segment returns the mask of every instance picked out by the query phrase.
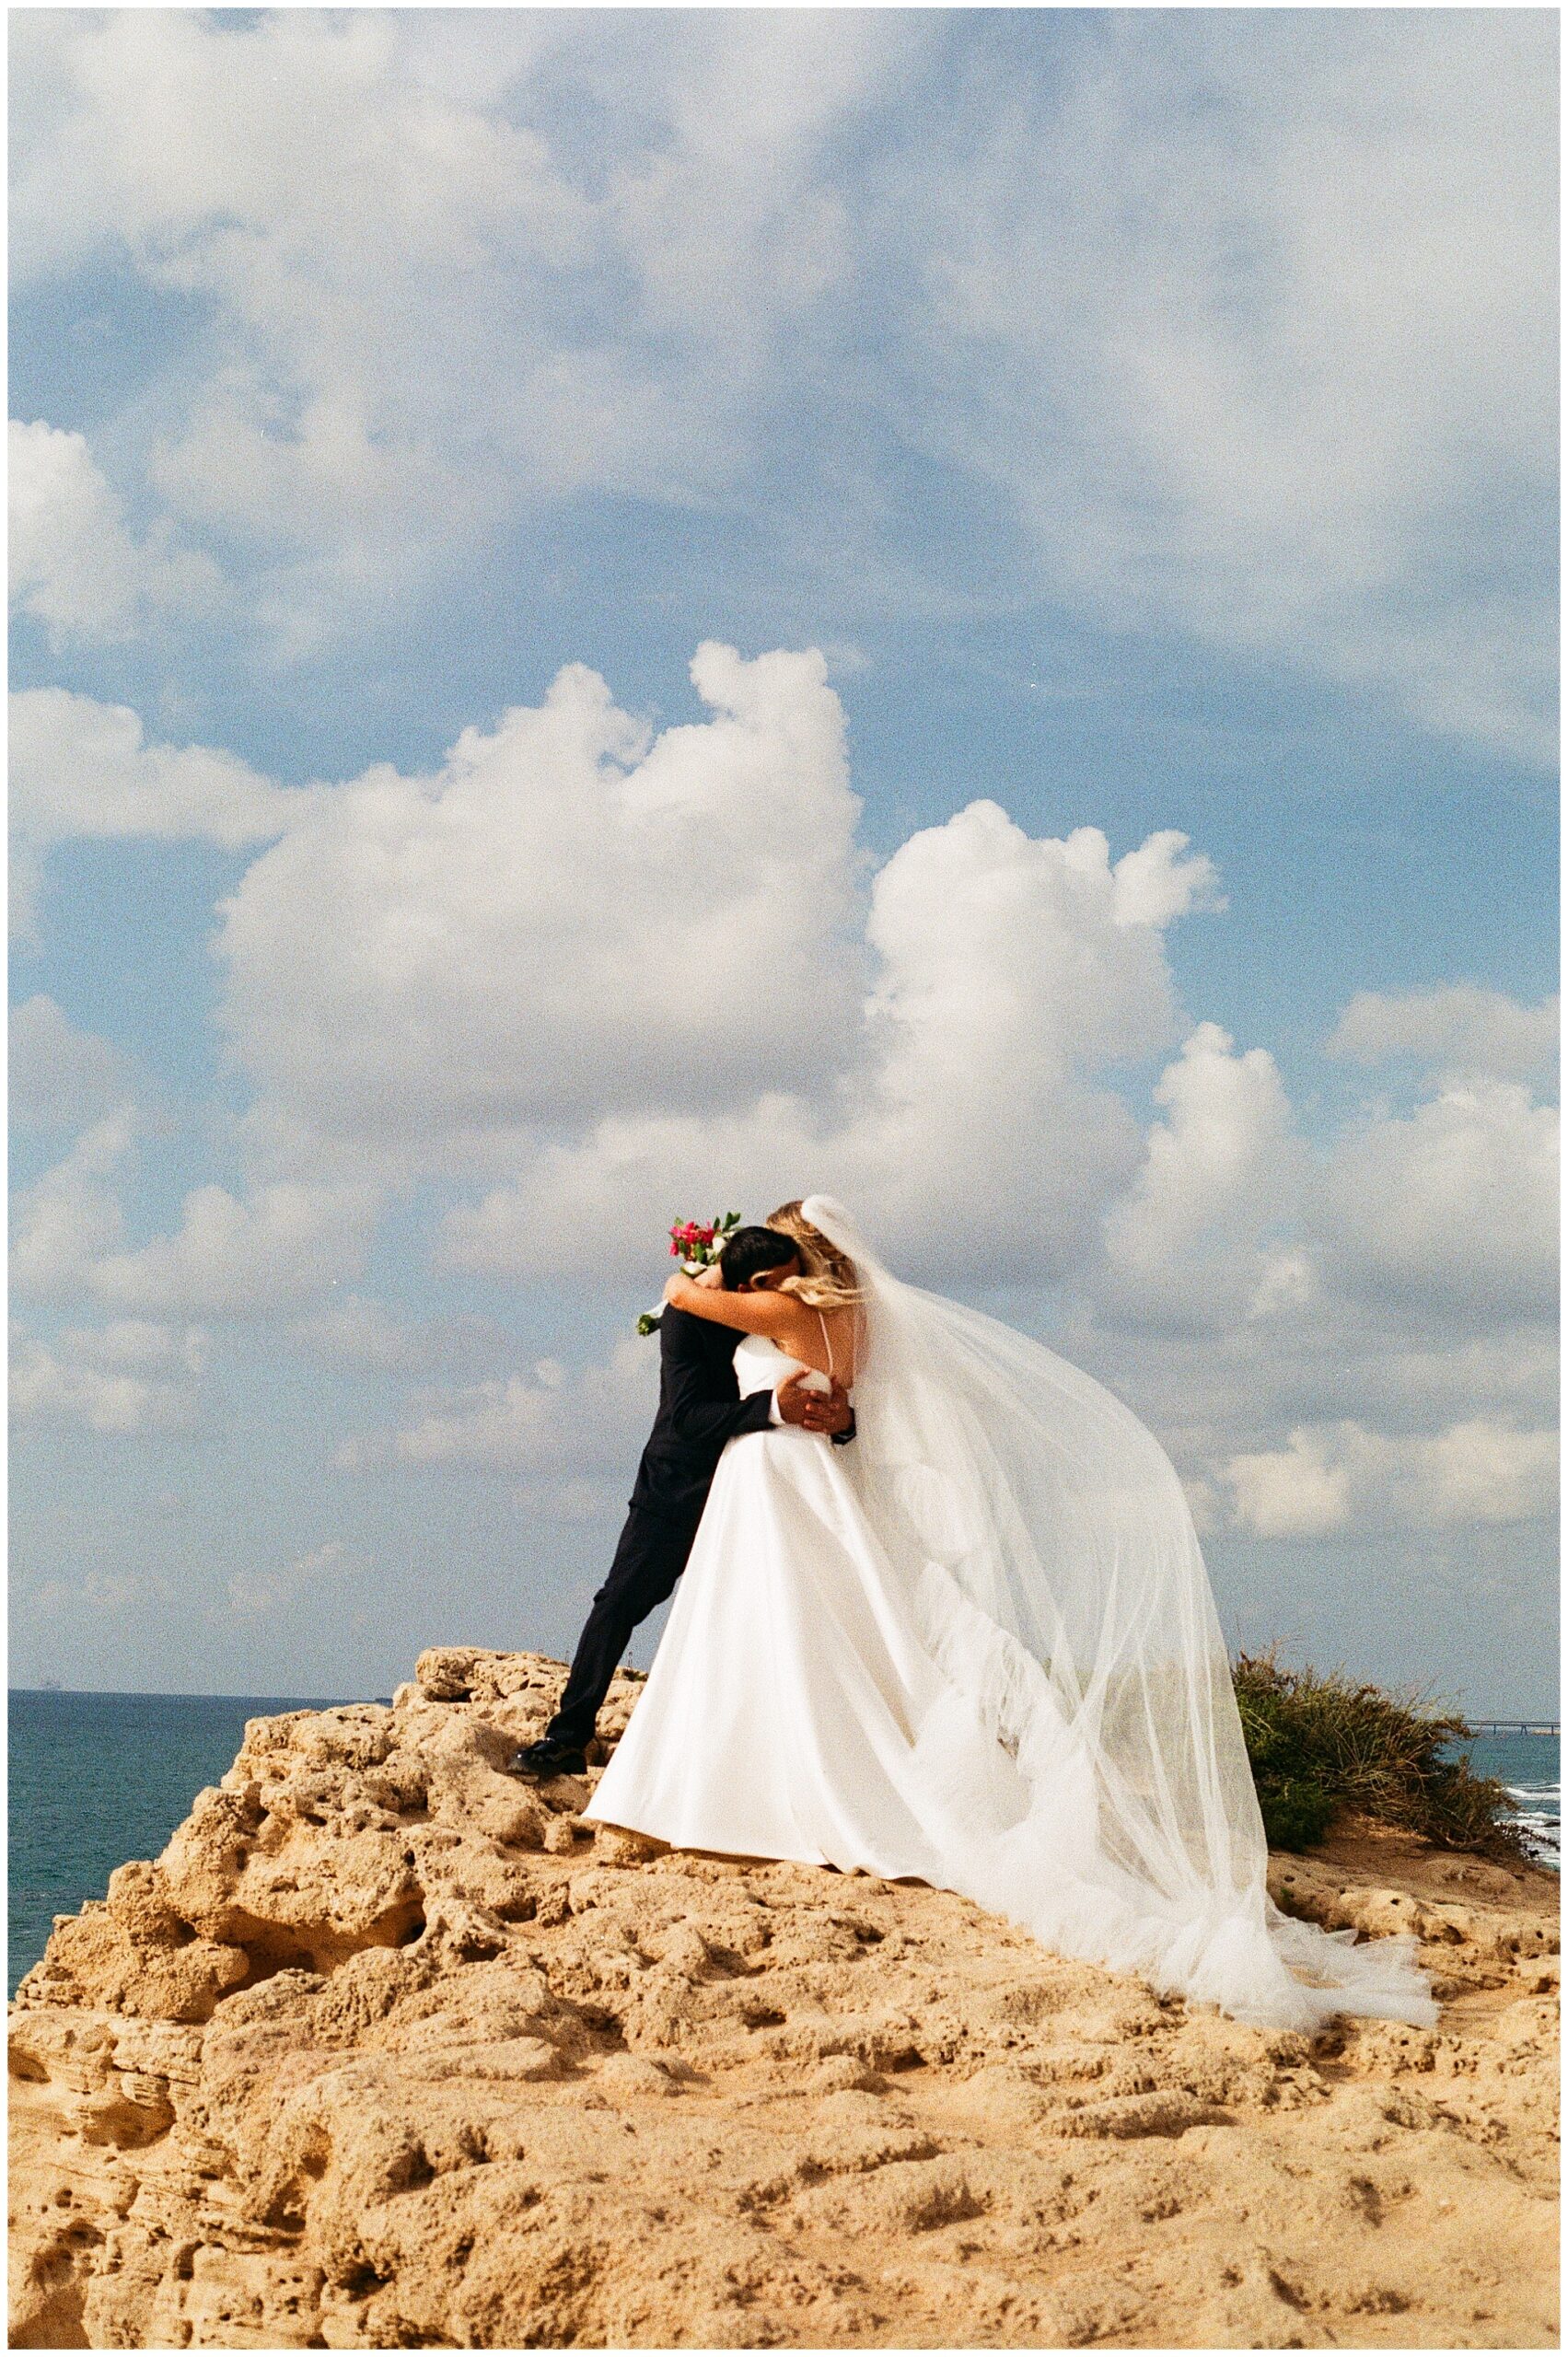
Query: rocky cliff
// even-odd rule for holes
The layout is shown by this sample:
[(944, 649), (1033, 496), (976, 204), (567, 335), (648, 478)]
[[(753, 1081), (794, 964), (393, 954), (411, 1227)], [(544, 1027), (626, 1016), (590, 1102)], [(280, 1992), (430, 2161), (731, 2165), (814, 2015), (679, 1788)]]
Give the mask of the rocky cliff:
[[(1051, 1954), (957, 1896), (856, 1875), (679, 1853), (576, 1821), (596, 1772), (536, 1792), (500, 1772), (513, 1745), (542, 1728), (563, 1673), (538, 1655), (430, 1652), (394, 1701), (254, 1720), (222, 1786), (203, 1791), (158, 1861), (122, 1865), (103, 1899), (62, 1919), (11, 2010), (14, 2347), (841, 2346), (1541, 2347), (1555, 2345), (1556, 1877), (1442, 1854), (1365, 1825), (1308, 1857), (1274, 1859), (1275, 1897), (1327, 1923), (1416, 1930), (1446, 2005), (1437, 2030), (1344, 2023), (1316, 2039), (1256, 2031)], [(600, 1721), (613, 1739), (638, 1691), (626, 1675)]]

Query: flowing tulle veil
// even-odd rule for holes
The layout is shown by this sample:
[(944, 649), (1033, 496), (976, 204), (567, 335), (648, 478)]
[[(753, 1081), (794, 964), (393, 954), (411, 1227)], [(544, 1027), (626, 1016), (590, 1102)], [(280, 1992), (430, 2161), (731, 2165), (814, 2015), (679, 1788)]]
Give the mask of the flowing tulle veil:
[(1115, 1394), (1046, 1346), (975, 1310), (892, 1278), (836, 1200), (807, 1197), (801, 1214), (854, 1263), (865, 1296), (854, 1386), (857, 1441), (845, 1457), (873, 1527), (907, 1584), (923, 1637), (950, 1682), (951, 1707), (921, 1735), (964, 1890), (1066, 1955), (1144, 1975), (1158, 1991), (1212, 2002), (1241, 2021), (1310, 2030), (1340, 2012), (1434, 2024), (1439, 2012), (1409, 1934), (1364, 1942), (1284, 1915), (1266, 1890), (1267, 1846), (1218, 1618), (1191, 1511), (1174, 1467), (1156, 1438)]

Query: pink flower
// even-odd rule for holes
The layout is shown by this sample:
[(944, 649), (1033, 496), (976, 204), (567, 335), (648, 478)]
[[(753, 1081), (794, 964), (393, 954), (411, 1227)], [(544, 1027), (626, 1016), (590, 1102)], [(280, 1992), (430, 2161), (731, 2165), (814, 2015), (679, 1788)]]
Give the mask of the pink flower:
[(716, 1224), (690, 1221), (672, 1223), (669, 1229), (671, 1257), (686, 1258), (712, 1249), (718, 1233)]

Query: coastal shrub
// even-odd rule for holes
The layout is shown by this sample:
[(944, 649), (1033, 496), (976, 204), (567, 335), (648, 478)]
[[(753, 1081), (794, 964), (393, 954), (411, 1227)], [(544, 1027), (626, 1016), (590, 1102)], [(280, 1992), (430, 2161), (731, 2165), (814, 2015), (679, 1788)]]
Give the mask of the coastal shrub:
[(1336, 1798), (1322, 1782), (1309, 1777), (1260, 1775), (1256, 1778), (1268, 1841), (1272, 1848), (1296, 1852), (1321, 1841), (1337, 1809)]
[(1515, 1862), (1528, 1856), (1517, 1829), (1498, 1820), (1509, 1799), (1502, 1781), (1477, 1775), (1463, 1758), (1445, 1757), (1446, 1747), (1473, 1734), (1463, 1717), (1423, 1711), (1417, 1694), (1400, 1696), (1369, 1684), (1353, 1684), (1342, 1673), (1283, 1669), (1272, 1650), (1260, 1655), (1240, 1655), (1232, 1677), (1267, 1838), (1275, 1849), (1300, 1850), (1322, 1839), (1342, 1807), (1353, 1807), (1376, 1820), (1413, 1832), (1441, 1846)]

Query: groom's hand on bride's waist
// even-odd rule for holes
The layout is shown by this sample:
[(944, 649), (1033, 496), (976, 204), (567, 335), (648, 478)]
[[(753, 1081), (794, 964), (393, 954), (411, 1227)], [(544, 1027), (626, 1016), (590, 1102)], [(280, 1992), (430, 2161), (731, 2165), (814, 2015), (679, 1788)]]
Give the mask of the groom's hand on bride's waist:
[(853, 1419), (847, 1390), (833, 1378), (830, 1392), (805, 1388), (805, 1370), (787, 1377), (777, 1388), (775, 1398), (781, 1421), (812, 1431), (835, 1434), (848, 1431)]

